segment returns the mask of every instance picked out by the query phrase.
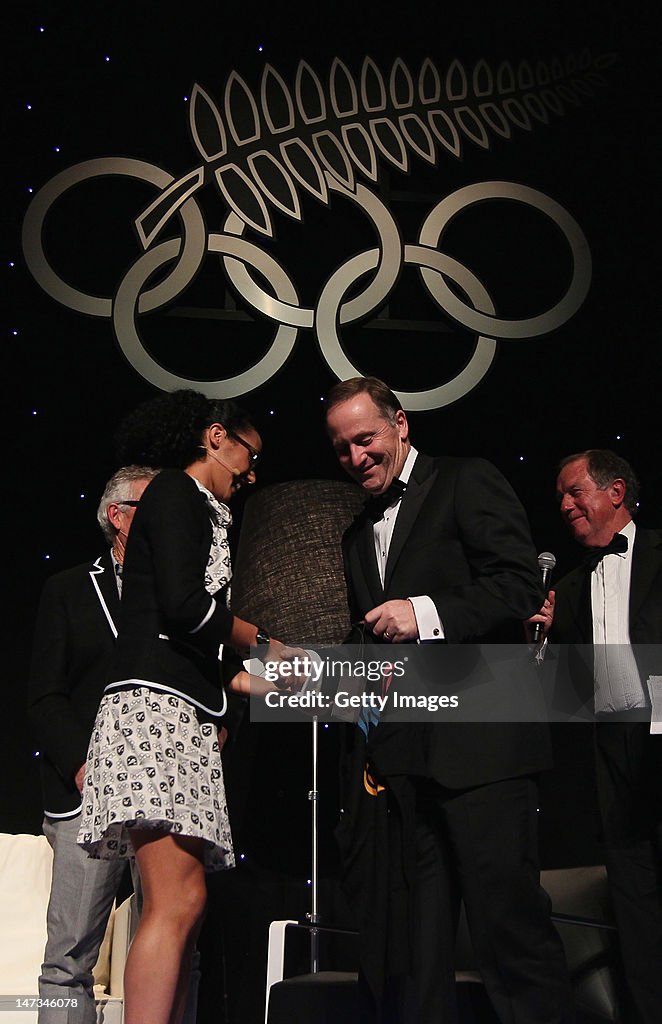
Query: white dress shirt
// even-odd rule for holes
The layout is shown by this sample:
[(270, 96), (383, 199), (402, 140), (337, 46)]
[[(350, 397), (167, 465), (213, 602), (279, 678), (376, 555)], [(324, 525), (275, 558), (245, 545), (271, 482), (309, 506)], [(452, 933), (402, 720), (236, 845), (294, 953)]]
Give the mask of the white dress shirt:
[(123, 565), (119, 563), (115, 556), (113, 548), (111, 546), (110, 553), (112, 566), (119, 596), (122, 597), (122, 573)]
[(635, 523), (631, 521), (619, 532), (628, 538), (627, 552), (607, 554), (591, 573), (591, 601), (594, 647), (595, 713), (614, 712), (646, 707), (649, 703), (641, 680), (632, 648), (629, 630), (629, 607), (633, 549), (636, 531)]
[[(381, 518), (376, 521), (373, 525), (376, 556), (381, 582), (383, 586), (391, 541), (401, 502), (402, 494), (395, 499), (393, 504), (386, 509)], [(413, 607), (417, 625), (419, 641), (436, 640), (444, 639), (444, 631), (435, 604), (428, 595), (408, 597)], [(418, 452), (411, 446), (399, 477), (402, 482), (408, 484)]]

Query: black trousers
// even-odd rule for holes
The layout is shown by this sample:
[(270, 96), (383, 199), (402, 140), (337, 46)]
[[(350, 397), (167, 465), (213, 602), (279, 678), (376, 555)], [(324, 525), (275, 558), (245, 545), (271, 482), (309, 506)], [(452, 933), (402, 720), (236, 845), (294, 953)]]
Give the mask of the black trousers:
[(494, 1009), (503, 1024), (561, 1024), (574, 1020), (571, 990), (562, 944), (550, 920), (550, 899), (540, 886), (537, 841), (537, 786), (527, 777), (501, 781), (463, 791), (448, 790), (427, 780), (418, 787), (416, 813), (416, 845), (417, 869), (413, 910), (413, 975), (403, 983), (395, 996), (402, 1024), (456, 1024), (458, 1017), (454, 977), (454, 954), (460, 899), (464, 901), (477, 963)]
[(598, 792), (605, 843), (605, 859), (627, 982), (634, 1004), (628, 1014), (628, 1024), (658, 1024), (662, 1017), (662, 736), (651, 736), (649, 723), (608, 723), (600, 722), (596, 727), (596, 769)]

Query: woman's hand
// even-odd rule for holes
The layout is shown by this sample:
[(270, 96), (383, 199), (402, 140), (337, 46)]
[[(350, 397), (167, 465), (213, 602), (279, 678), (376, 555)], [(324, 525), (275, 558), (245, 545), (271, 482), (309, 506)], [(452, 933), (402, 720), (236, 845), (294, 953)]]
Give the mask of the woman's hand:
[(288, 678), (286, 687), (282, 685), (276, 686), (274, 682), (268, 680), (264, 677), (251, 674), (241, 669), (232, 679), (229, 685), (231, 692), (253, 697), (264, 697), (271, 692), (297, 693), (305, 681), (305, 677), (301, 680), (297, 677)]
[[(246, 657), (252, 648), (256, 647), (256, 627), (249, 623), (235, 616), (228, 642), (242, 657)], [(265, 662), (269, 661), (273, 662), (292, 661), (295, 657), (306, 658), (306, 653), (302, 648), (289, 647), (272, 637), (268, 645), (260, 646), (259, 654), (260, 660)], [(303, 685), (304, 678), (299, 685)]]
[(262, 660), (266, 661), (281, 662), (292, 662), (295, 658), (304, 659), (308, 657), (306, 652), (303, 648), (289, 646), (272, 637), (266, 651), (266, 656)]

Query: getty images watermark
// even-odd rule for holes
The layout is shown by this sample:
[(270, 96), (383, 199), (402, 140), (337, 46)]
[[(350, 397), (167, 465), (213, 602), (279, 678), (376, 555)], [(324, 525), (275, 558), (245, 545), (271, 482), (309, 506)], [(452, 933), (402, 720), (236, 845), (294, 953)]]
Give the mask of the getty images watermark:
[[(375, 711), (383, 715), (389, 702), (394, 709), (423, 709), (429, 713), (441, 707), (458, 708), (459, 700), (456, 695), (402, 693), (394, 683), (407, 677), (407, 659), (388, 661), (323, 657), (318, 652), (301, 657), (294, 657), (291, 662), (266, 661), (264, 665), (264, 678), (278, 687), (277, 691), (267, 693), (263, 699), (269, 709), (282, 709), (324, 711), (339, 713), (349, 711)], [(330, 692), (323, 692), (322, 683), (347, 680), (347, 687), (334, 689)]]
[[(597, 709), (592, 680), (596, 655), (614, 656), (614, 650), (597, 651), (594, 645), (546, 645), (543, 658), (535, 648), (522, 644), (346, 645), (308, 650), (290, 661), (258, 660), (264, 649), (253, 649), (249, 670), (262, 678), (264, 694), (251, 700), (250, 717), (256, 721), (298, 721), (315, 716), (320, 721), (376, 722), (585, 722), (604, 717), (605, 707)], [(662, 645), (639, 645), (632, 649), (642, 674), (642, 692), (631, 709), (605, 709), (611, 720), (639, 718), (652, 723), (655, 732), (662, 715)]]

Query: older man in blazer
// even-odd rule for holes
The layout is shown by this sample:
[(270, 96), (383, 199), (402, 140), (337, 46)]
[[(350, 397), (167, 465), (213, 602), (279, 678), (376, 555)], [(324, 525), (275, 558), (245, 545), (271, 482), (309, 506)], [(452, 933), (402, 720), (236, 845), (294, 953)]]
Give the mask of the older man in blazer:
[[(81, 812), (81, 795), (89, 737), (103, 691), (117, 632), (124, 550), (135, 509), (155, 470), (132, 465), (119, 470), (106, 485), (96, 516), (110, 548), (92, 563), (85, 563), (51, 577), (44, 586), (36, 622), (28, 694), (29, 713), (38, 741), (45, 816), (43, 829), (53, 849), (53, 875), (47, 919), (47, 941), (39, 984), (40, 998), (45, 1002), (39, 1012), (39, 1024), (92, 1024), (96, 1021), (92, 969), (95, 964), (125, 862), (93, 860), (76, 844)], [(71, 1001), (66, 1009), (47, 1006), (47, 1002), (64, 998)]]
[(662, 736), (650, 734), (651, 703), (647, 685), (648, 677), (662, 674), (662, 531), (642, 528), (634, 523), (640, 486), (630, 464), (610, 450), (593, 449), (567, 456), (561, 463), (556, 485), (561, 515), (574, 539), (584, 548), (584, 563), (562, 579), (533, 620), (541, 622), (553, 641), (579, 646), (569, 648), (568, 658), (577, 692), (594, 707), (597, 721), (595, 732), (596, 772), (607, 869), (627, 980), (635, 1006), (629, 1016), (633, 1023), (655, 1024), (662, 1018)]
[[(502, 1024), (555, 1024), (572, 1019), (570, 988), (562, 948), (551, 922), (549, 902), (539, 885), (535, 773), (551, 764), (546, 726), (523, 724), (400, 724), (384, 721), (369, 730), (365, 753), (369, 766), (365, 786), (384, 787), (389, 811), (383, 833), (388, 844), (397, 833), (401, 850), (392, 849), (383, 886), (373, 894), (389, 905), (380, 909), (383, 930), (388, 931), (381, 991), (372, 983), (375, 1017), (410, 1024), (449, 1024), (458, 1020), (453, 962), (459, 898), (463, 898), (482, 978)], [(412, 448), (407, 419), (396, 396), (376, 378), (357, 378), (334, 386), (327, 400), (327, 429), (340, 464), (370, 497), (365, 510), (345, 534), (343, 545), (350, 611), (363, 643), (395, 645), (422, 642), (460, 643), (502, 639), (540, 598), (539, 573), (524, 511), (504, 478), (491, 464), (479, 459), (431, 458)], [(363, 969), (369, 985), (374, 964), (373, 934), (363, 945)], [(411, 956), (399, 959), (393, 948), (405, 927)], [(345, 852), (350, 866), (366, 835)], [(374, 848), (376, 872), (387, 850)], [(371, 912), (367, 907), (363, 924), (369, 933)], [(397, 916), (404, 899), (408, 912)]]

